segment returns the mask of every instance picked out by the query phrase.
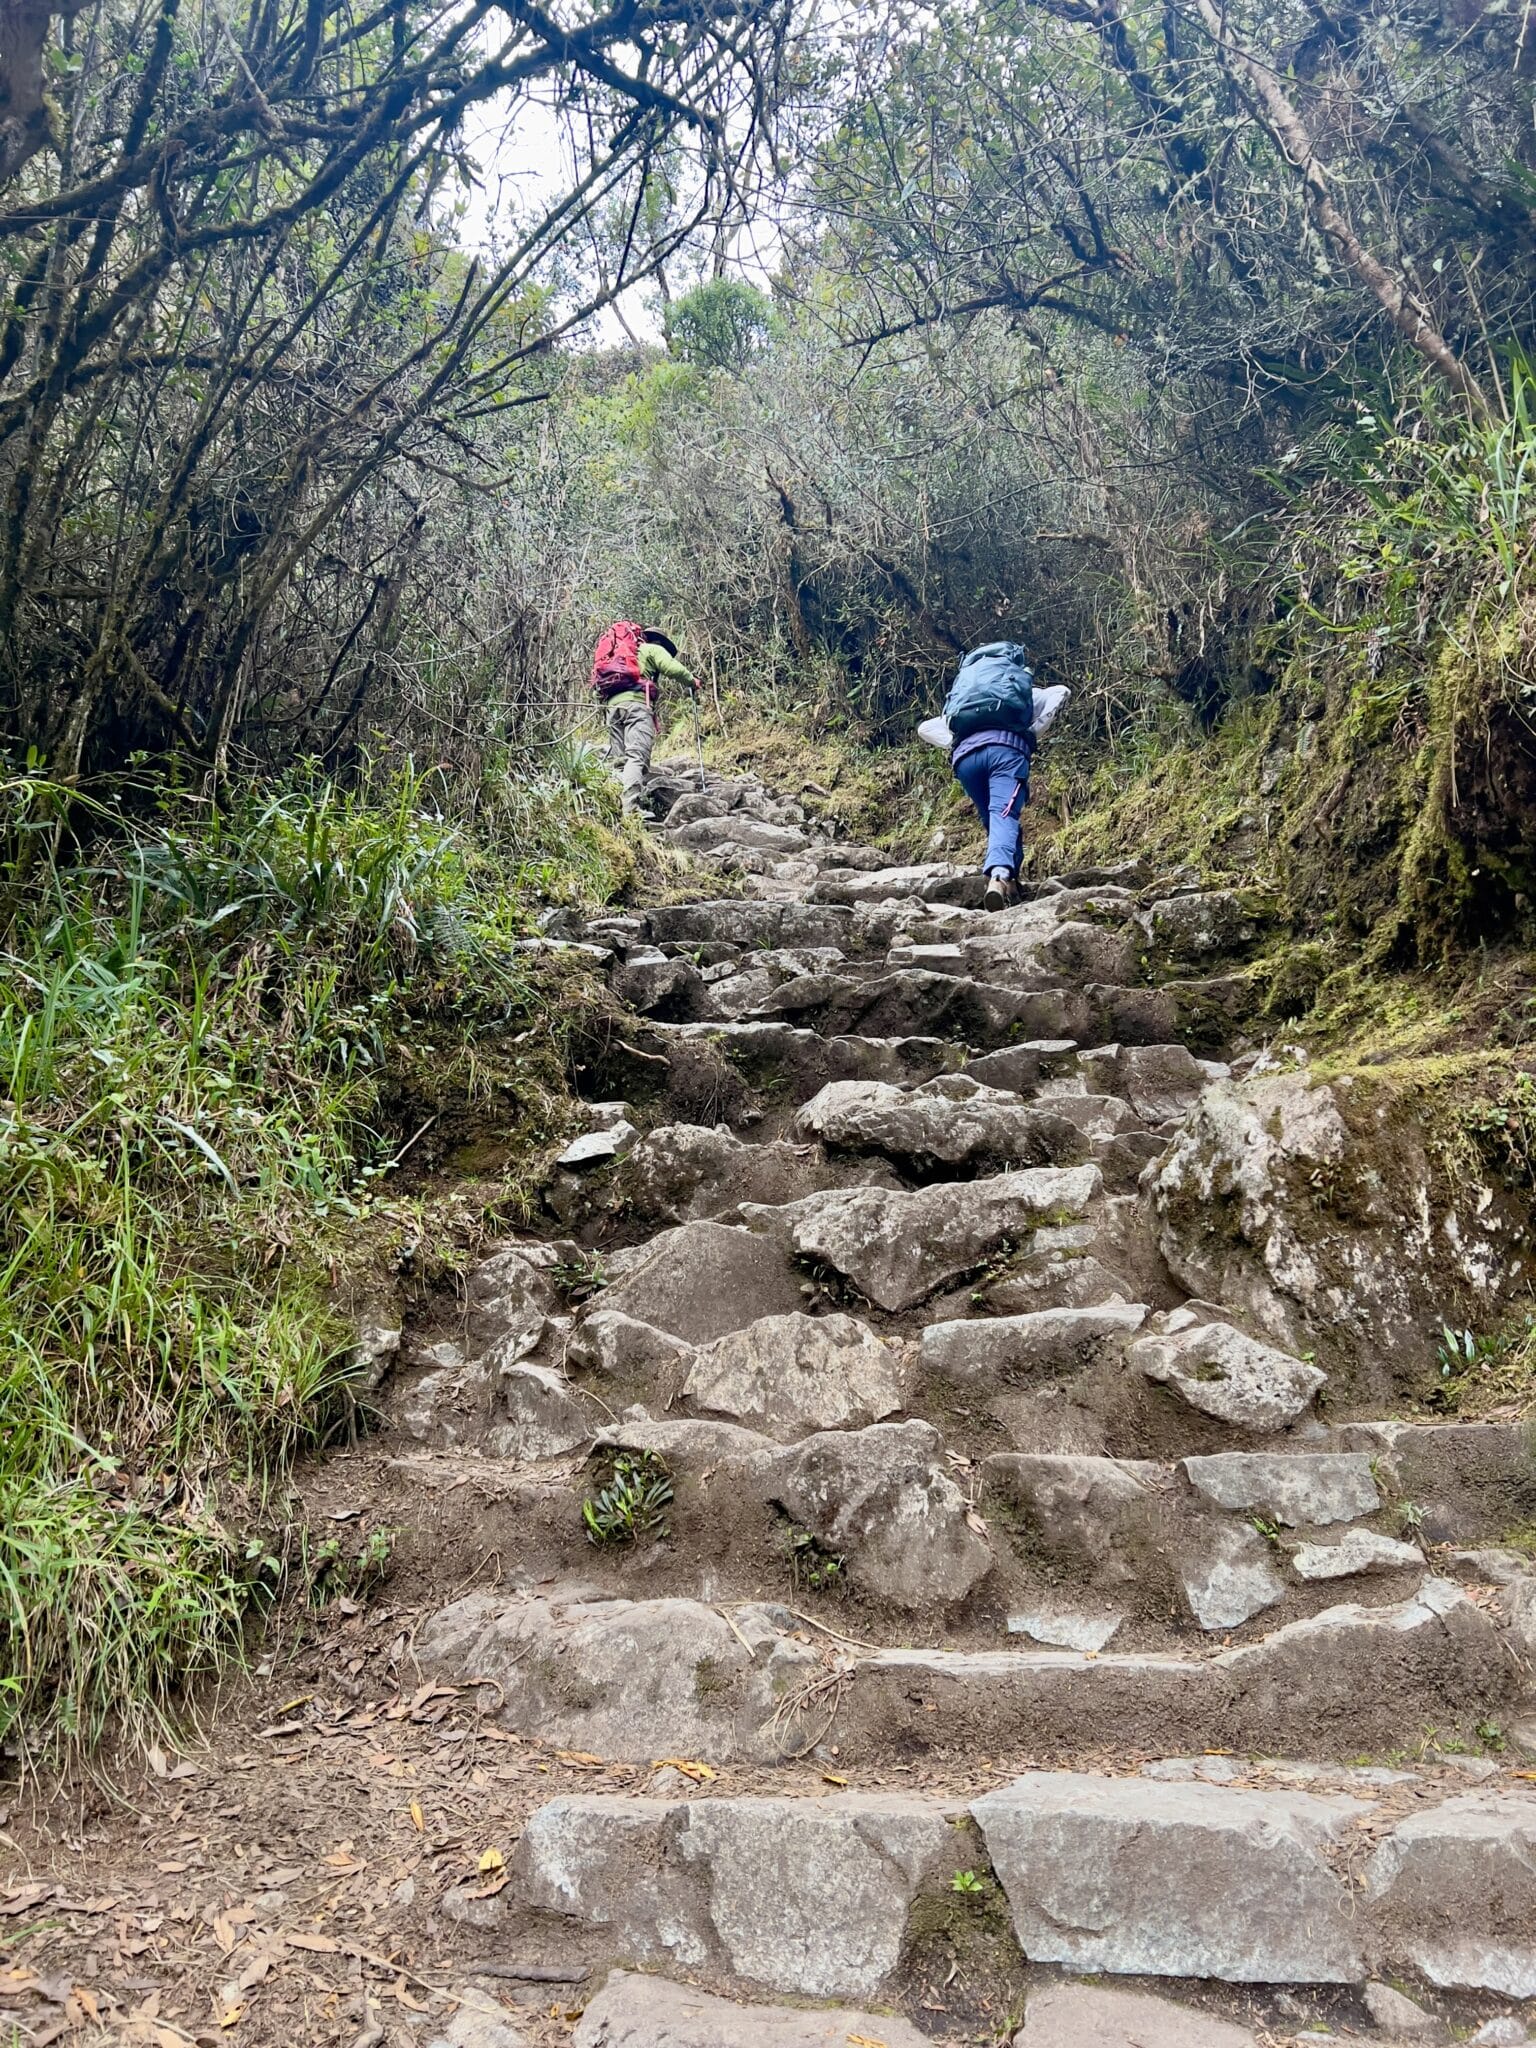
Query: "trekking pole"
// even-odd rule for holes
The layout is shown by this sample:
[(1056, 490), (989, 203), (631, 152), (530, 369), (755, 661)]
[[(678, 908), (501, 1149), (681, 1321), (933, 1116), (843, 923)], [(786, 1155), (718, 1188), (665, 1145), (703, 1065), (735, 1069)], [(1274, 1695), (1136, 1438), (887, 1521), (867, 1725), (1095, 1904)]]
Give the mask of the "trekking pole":
[(696, 756), (696, 773), (698, 790), (702, 792), (705, 786), (705, 775), (702, 754), (701, 724), (697, 692), (695, 689), (692, 700), (692, 706)]

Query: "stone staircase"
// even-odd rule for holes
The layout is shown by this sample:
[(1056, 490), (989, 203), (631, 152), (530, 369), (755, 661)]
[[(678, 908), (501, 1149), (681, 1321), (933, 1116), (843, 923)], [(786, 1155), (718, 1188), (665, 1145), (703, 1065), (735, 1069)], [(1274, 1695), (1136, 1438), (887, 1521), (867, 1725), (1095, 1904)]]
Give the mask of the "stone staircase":
[(1016, 910), (983, 915), (977, 876), (942, 863), (900, 869), (827, 839), (760, 784), (661, 771), (652, 789), (670, 839), (744, 877), (747, 894), (568, 926), (546, 942), (598, 949), (616, 994), (640, 1016), (584, 1073), (592, 1123), (551, 1172), (546, 1238), (509, 1241), (473, 1276), (462, 1316), (407, 1343), (391, 1404), (402, 1476), (422, 1496), (474, 1474), (478, 1544), (503, 1560), (502, 1584), (453, 1599), (415, 1638), (424, 1675), (475, 1685), (505, 1731), (587, 1757), (655, 1765), (646, 1796), (558, 1796), (530, 1815), (504, 1891), (444, 1910), (593, 1975), (577, 2048), (775, 2048), (1017, 2039), (1022, 2048), (1235, 2048), (1265, 2040), (1525, 2040), (1513, 2003), (1536, 1997), (1536, 1800), (1528, 1783), (1536, 1582), (1513, 1535), (1536, 1522), (1536, 1466), (1520, 1421), (1426, 1421), (1415, 1405), (1447, 1288), (1495, 1302), (1521, 1270), (1521, 1221), (1475, 1182), (1443, 1193), (1401, 1108), (1248, 1045), (1246, 958), (1263, 933), (1263, 904), (1129, 866), (1040, 881)]

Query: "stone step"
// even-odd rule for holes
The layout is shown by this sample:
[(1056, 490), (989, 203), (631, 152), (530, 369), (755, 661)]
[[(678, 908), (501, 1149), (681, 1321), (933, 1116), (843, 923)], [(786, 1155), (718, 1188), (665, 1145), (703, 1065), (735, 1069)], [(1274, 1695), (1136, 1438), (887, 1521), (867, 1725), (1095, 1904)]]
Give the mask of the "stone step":
[(879, 1153), (912, 1173), (963, 1168), (980, 1175), (1012, 1166), (1080, 1164), (1090, 1145), (1079, 1122), (1046, 1106), (1035, 1107), (1009, 1091), (991, 1088), (968, 1076), (954, 1074), (906, 1088), (879, 1082), (836, 1082), (828, 1084), (797, 1112), (794, 1127), (797, 1137), (819, 1141), (830, 1150)]
[(1484, 1609), (1446, 1580), (1430, 1578), (1409, 1598), (1383, 1607), (1345, 1603), (1282, 1627), (1257, 1642), (1204, 1657), (1155, 1652), (981, 1651), (886, 1650), (859, 1661), (851, 1672), (835, 1729), (843, 1756), (1006, 1754), (1012, 1749), (1064, 1760), (1081, 1753), (1085, 1730), (1101, 1729), (1134, 1751), (1203, 1744), (1246, 1751), (1333, 1756), (1386, 1755), (1437, 1727), (1466, 1737), (1478, 1722), (1508, 1720), (1527, 1697), (1528, 1675)]
[(964, 1050), (937, 1036), (823, 1035), (808, 1028), (780, 1022), (736, 1021), (649, 1025), (646, 1036), (666, 1053), (678, 1045), (712, 1048), (756, 1086), (784, 1088), (801, 1100), (831, 1081), (854, 1079), (900, 1083), (921, 1082), (963, 1062)]
[(624, 1798), (599, 1794), (563, 1796), (534, 1811), (512, 1859), (512, 1909), (535, 1913), (632, 1962), (786, 1997), (871, 2001), (898, 1991), (904, 1954), (953, 1889), (957, 1874), (1002, 1898), (1019, 1957), (1084, 1973), (1269, 1985), (1361, 1985), (1381, 1976), (1521, 1998), (1536, 1992), (1536, 1798), (1507, 1788), (1434, 1798), (1346, 1775), (1324, 1790), (1265, 1780), (1230, 1785), (1035, 1770), (969, 1801), (887, 1793), (806, 1797)]
[(1103, 1195), (1103, 1177), (1095, 1165), (1027, 1169), (975, 1181), (944, 1182), (911, 1192), (868, 1188), (814, 1195), (780, 1206), (743, 1205), (742, 1216), (749, 1228), (771, 1237), (797, 1258), (831, 1268), (867, 1299), (886, 1311), (907, 1310), (988, 1261), (1006, 1246), (1020, 1244), (1040, 1223), (1064, 1221), (1090, 1213)]
[(848, 2042), (878, 2043), (880, 2048), (932, 2048), (931, 2040), (902, 2018), (856, 2011), (739, 2004), (697, 1989), (633, 1971), (615, 1970), (585, 2008), (572, 2041), (572, 2048), (847, 2048)]
[[(1277, 1628), (1256, 1642), (1213, 1653), (1102, 1650), (1036, 1648), (855, 1650), (840, 1639), (859, 1623), (853, 1610), (820, 1602), (831, 1632), (825, 1641), (774, 1601), (621, 1598), (579, 1585), (538, 1595), (481, 1591), (449, 1604), (419, 1630), (415, 1652), (426, 1672), (498, 1689), (482, 1705), (512, 1731), (562, 1747), (643, 1763), (659, 1756), (700, 1755), (714, 1762), (776, 1763), (815, 1750), (855, 1769), (926, 1758), (950, 1768), (978, 1755), (1072, 1761), (1098, 1738), (1133, 1756), (1201, 1746), (1263, 1754), (1385, 1756), (1434, 1732), (1458, 1742), (1519, 1715), (1528, 1699), (1529, 1673), (1488, 1612), (1448, 1580), (1428, 1576), (1408, 1597), (1373, 1607), (1349, 1601)], [(819, 1532), (863, 1573), (871, 1594), (892, 1608), (934, 1613), (943, 1597), (977, 1586), (988, 1564), (985, 1540), (963, 1522), (963, 1507), (902, 1461), (876, 1474), (843, 1528), (818, 1506), (818, 1488), (839, 1476), (822, 1461), (838, 1444), (825, 1436), (754, 1467), (733, 1466), (744, 1434), (716, 1424), (713, 1443), (727, 1493), (754, 1479), (774, 1489), (797, 1525)], [(911, 1457), (902, 1433), (922, 1429), (908, 1424), (890, 1435), (899, 1460)], [(923, 1542), (935, 1553), (925, 1577)]]

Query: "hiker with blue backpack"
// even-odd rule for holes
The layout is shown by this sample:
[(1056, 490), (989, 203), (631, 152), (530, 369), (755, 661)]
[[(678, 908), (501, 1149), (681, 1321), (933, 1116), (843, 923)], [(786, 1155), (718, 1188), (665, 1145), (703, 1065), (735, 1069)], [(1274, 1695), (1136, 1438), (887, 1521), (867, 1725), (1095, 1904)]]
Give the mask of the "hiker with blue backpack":
[(1012, 642), (996, 642), (974, 649), (963, 658), (940, 717), (919, 727), (922, 737), (949, 747), (952, 770), (973, 804), (988, 835), (983, 865), (986, 878), (984, 902), (986, 909), (999, 912), (1018, 901), (1018, 878), (1022, 852), (1022, 812), (1028, 800), (1031, 763), (1036, 744), (1069, 692), (1059, 686), (1037, 693), (1023, 648)]
[(621, 775), (623, 812), (638, 812), (660, 722), (656, 707), (664, 682), (687, 688), (697, 701), (698, 681), (678, 658), (675, 644), (664, 632), (621, 620), (608, 627), (598, 642), (592, 663), (591, 688), (603, 712), (609, 737), (608, 762)]

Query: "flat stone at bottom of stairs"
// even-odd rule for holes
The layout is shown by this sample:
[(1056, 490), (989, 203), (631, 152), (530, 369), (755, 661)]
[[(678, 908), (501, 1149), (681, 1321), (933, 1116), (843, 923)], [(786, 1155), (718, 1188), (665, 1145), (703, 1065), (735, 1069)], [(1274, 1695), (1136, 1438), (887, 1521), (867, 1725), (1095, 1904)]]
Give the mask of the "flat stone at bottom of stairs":
[(1257, 2037), (1247, 2028), (1171, 2001), (1131, 1991), (1084, 1985), (1055, 1985), (1030, 1995), (1023, 2029), (1014, 2037), (1013, 2048), (1258, 2048)]
[[(571, 2048), (845, 2048), (850, 2038), (882, 2043), (882, 2048), (932, 2048), (932, 2043), (903, 2019), (845, 2010), (800, 2010), (778, 2006), (743, 2006), (661, 1978), (621, 1970), (613, 1972), (585, 2010)], [(1226, 2044), (1213, 2041), (1210, 2048), (1226, 2048)]]
[(1337, 1791), (1033, 1771), (969, 1803), (895, 1793), (846, 1793), (827, 1798), (729, 1796), (671, 1799), (568, 1794), (533, 1812), (513, 1857), (509, 1903), (585, 1927), (616, 1957), (784, 1997), (875, 2002), (893, 1994), (910, 1930), (947, 1893), (957, 1867), (996, 1875), (1022, 1957), (1078, 1972), (1252, 1983), (1362, 1984), (1371, 1978), (1418, 1977), (1448, 1989), (1536, 1994), (1536, 1798), (1491, 1788), (1415, 1808), (1394, 1824), (1358, 1780)]

